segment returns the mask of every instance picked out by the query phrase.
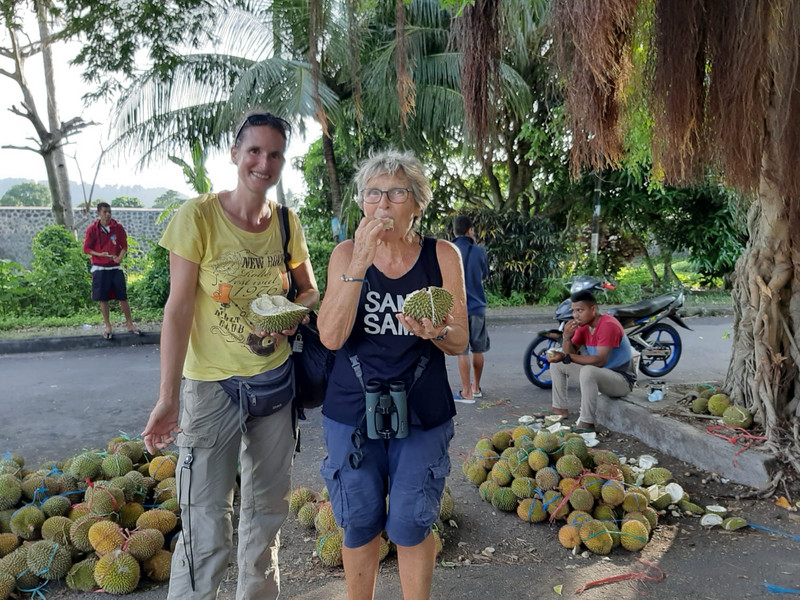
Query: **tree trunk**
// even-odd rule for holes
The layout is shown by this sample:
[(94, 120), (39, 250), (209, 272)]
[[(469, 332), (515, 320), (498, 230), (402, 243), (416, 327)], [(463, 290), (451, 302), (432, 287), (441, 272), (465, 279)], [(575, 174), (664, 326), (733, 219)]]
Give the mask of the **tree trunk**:
[(664, 269), (663, 280), (663, 286), (666, 290), (670, 288), (675, 284), (680, 285), (680, 280), (672, 267), (672, 250), (662, 250), (662, 260)]
[(800, 335), (800, 240), (797, 235), (800, 225), (800, 198), (781, 196), (770, 177), (770, 169), (776, 147), (769, 138), (762, 162), (758, 201), (751, 206), (748, 218), (749, 241), (735, 268), (734, 302), (734, 343), (725, 386), (735, 403), (746, 406), (765, 427), (768, 449), (794, 466), (800, 473), (800, 440), (798, 436), (798, 406), (800, 402), (800, 384), (798, 378)]
[[(63, 140), (58, 140), (52, 149), (44, 148), (43, 157), (46, 163), (52, 198), (52, 212), (56, 223), (63, 226), (69, 231), (74, 232), (74, 228), (69, 178), (65, 155), (63, 149)], [(47, 107), (48, 123), (51, 134), (58, 133), (61, 126), (56, 99), (55, 80), (46, 2), (40, 0), (36, 5), (40, 39), (42, 43), (42, 55), (44, 70), (44, 78), (47, 95)]]
[(332, 201), (332, 215), (341, 221), (342, 201), (342, 196), (336, 163), (334, 148), (332, 137), (334, 130), (333, 125), (329, 125), (327, 134), (323, 131), (322, 140), (322, 144), (323, 154), (330, 184)]

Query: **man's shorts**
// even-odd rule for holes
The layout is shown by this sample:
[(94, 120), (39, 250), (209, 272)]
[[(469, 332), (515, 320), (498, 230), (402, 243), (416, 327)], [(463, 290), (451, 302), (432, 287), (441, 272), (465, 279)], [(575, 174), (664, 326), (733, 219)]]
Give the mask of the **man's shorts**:
[[(365, 426), (362, 434), (354, 445), (354, 428), (323, 416), (323, 433), (328, 454), (322, 463), (320, 471), (327, 485), (336, 521), (345, 531), (344, 545), (351, 549), (365, 545), (385, 530), (391, 541), (400, 546), (414, 546), (424, 541), (430, 532), (432, 526), (439, 517), (441, 500), (446, 478), (450, 472), (449, 443), (455, 433), (452, 420), (426, 431), (411, 424), (408, 437), (401, 439), (394, 438), (387, 441), (367, 439)], [(389, 498), (387, 515), (386, 494)]]
[(462, 354), (467, 355), (470, 351), (474, 353), (482, 353), (487, 352), (490, 348), (490, 342), (485, 321), (485, 315), (469, 315), (468, 319), (469, 325), (469, 345)]
[(107, 270), (97, 270), (92, 273), (92, 286), (91, 299), (95, 301), (107, 301), (112, 299), (123, 300), (127, 300), (127, 295), (125, 277), (122, 269), (109, 269)]

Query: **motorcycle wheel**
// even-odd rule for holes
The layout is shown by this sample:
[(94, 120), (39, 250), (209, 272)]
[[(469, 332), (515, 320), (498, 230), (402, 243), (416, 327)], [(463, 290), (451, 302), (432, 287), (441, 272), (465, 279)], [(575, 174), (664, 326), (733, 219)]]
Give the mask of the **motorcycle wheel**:
[(550, 364), (546, 357), (546, 351), (550, 348), (556, 346), (556, 342), (543, 336), (537, 336), (528, 346), (524, 355), (523, 366), (526, 377), (533, 384), (543, 389), (549, 389), (553, 386), (550, 374)]
[(644, 374), (650, 377), (657, 378), (665, 375), (673, 370), (678, 364), (682, 351), (682, 342), (678, 332), (674, 327), (664, 323), (658, 323), (640, 337), (658, 352), (658, 356), (649, 356), (647, 348), (637, 348), (641, 353), (639, 365), (639, 370)]

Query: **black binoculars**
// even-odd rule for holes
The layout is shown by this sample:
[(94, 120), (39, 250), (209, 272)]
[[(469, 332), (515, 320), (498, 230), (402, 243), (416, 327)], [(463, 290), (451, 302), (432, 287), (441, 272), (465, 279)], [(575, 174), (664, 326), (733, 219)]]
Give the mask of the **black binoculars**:
[(383, 382), (371, 380), (366, 385), (366, 421), (368, 438), (375, 439), (406, 438), (409, 434), (406, 387), (402, 381), (390, 381), (388, 385)]

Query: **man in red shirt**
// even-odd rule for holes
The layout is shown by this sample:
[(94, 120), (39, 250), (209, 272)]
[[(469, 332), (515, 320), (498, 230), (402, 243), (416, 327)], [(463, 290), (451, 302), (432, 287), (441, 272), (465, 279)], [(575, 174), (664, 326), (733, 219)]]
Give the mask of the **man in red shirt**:
[(111, 208), (108, 203), (100, 202), (97, 206), (98, 219), (87, 228), (84, 243), (84, 253), (91, 255), (92, 291), (92, 300), (99, 301), (104, 323), (103, 339), (112, 340), (112, 331), (109, 315), (109, 299), (119, 299), (120, 307), (125, 317), (128, 331), (136, 335), (142, 335), (141, 331), (135, 326), (131, 318), (124, 274), (120, 265), (127, 251), (127, 236), (123, 227), (111, 218)]
[[(568, 416), (567, 401), (567, 382), (570, 377), (578, 379), (581, 392), (581, 409), (577, 427), (591, 430), (595, 429), (595, 410), (598, 393), (601, 392), (613, 398), (625, 396), (631, 391), (636, 378), (631, 345), (619, 321), (613, 316), (600, 313), (592, 292), (584, 291), (571, 296), (573, 319), (565, 324), (563, 335), (563, 352), (548, 354), (552, 377), (552, 398), (553, 412), (564, 417)], [(586, 346), (587, 354), (579, 354), (581, 346)]]

